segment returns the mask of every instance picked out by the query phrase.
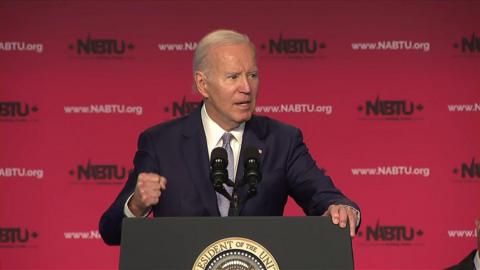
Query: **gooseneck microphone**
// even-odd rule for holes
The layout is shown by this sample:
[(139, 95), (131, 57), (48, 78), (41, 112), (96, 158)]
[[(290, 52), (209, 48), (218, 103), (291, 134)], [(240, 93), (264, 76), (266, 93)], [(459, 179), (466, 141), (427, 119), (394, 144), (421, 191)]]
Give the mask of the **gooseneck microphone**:
[(216, 147), (211, 153), (210, 166), (211, 164), (211, 178), (213, 185), (216, 190), (223, 188), (223, 184), (227, 181), (228, 177), (228, 173), (227, 169), (228, 163), (228, 158), (227, 153), (225, 149), (221, 147)]
[(228, 178), (228, 172), (227, 168), (228, 164), (228, 157), (227, 153), (225, 149), (221, 147), (216, 147), (218, 148), (214, 148), (211, 154), (210, 165), (211, 172), (210, 177), (215, 190), (217, 192), (221, 194), (225, 197), (231, 201), (232, 197), (225, 189), (223, 184), (227, 184), (229, 186), (233, 186), (233, 182)]
[[(246, 202), (257, 194), (257, 184), (261, 181), (262, 177), (260, 170), (260, 155), (258, 149), (255, 147), (246, 147), (243, 152), (244, 160), (244, 172), (242, 181), (238, 181), (241, 183), (234, 182), (229, 179), (227, 167), (228, 165), (228, 155), (225, 149), (221, 147), (217, 147), (211, 152), (210, 165), (210, 177), (215, 191), (222, 195), (230, 201), (230, 213), (235, 216), (239, 216), (241, 208)], [(248, 184), (247, 196), (241, 200), (238, 195), (239, 190), (238, 189)], [(232, 194), (229, 193), (225, 188), (224, 184), (233, 187)]]
[(245, 169), (244, 172), (244, 176), (243, 180), (249, 185), (248, 192), (248, 196), (251, 197), (255, 196), (257, 193), (257, 184), (261, 181), (262, 177), (260, 170), (260, 155), (258, 149), (254, 147), (246, 147), (244, 154), (245, 155), (244, 162)]

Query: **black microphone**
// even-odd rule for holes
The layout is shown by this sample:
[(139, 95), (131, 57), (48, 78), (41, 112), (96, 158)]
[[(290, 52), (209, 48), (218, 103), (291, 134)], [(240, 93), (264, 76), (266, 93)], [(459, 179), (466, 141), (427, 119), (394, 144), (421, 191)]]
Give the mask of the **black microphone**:
[(227, 169), (228, 161), (228, 157), (227, 153), (225, 149), (221, 147), (218, 147), (213, 149), (211, 153), (210, 166), (211, 164), (211, 180), (216, 191), (222, 193), (221, 191), (225, 191), (223, 184), (228, 182), (228, 173)]
[(244, 179), (249, 185), (248, 195), (251, 197), (257, 194), (257, 184), (261, 181), (262, 177), (260, 170), (260, 155), (258, 149), (254, 147), (247, 147), (244, 152), (245, 157), (244, 162), (245, 169), (244, 172)]

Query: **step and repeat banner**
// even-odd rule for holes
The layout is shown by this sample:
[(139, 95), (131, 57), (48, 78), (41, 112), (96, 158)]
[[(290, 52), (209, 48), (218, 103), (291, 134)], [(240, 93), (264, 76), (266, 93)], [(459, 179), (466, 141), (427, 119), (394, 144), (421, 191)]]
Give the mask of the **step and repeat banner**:
[[(118, 267), (119, 248), (106, 246), (98, 234), (98, 219), (120, 191), (131, 169), (139, 133), (150, 126), (186, 115), (199, 106), (200, 98), (192, 89), (192, 56), (198, 42), (206, 33), (219, 28), (233, 29), (247, 34), (256, 45), (260, 75), (260, 89), (256, 112), (299, 127), (314, 158), (333, 178), (337, 186), (362, 207), (362, 222), (358, 235), (353, 241), (356, 269), (440, 269), (458, 262), (476, 247), (475, 218), (480, 217), (480, 36), (480, 1), (135, 1), (1, 1), (0, 6), (0, 269), (114, 269)], [(284, 215), (295, 216), (304, 213), (290, 200)]]

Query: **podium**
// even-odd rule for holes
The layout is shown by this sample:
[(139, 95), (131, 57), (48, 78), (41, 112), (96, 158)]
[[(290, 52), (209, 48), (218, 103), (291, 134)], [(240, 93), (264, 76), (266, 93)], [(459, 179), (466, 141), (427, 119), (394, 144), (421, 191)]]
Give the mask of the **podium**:
[(186, 269), (201, 270), (226, 269), (299, 270), (308, 269), (354, 269), (351, 241), (348, 228), (342, 229), (332, 223), (330, 217), (165, 217), (150, 219), (125, 218), (122, 225), (122, 236), (119, 269), (147, 269), (167, 270)]

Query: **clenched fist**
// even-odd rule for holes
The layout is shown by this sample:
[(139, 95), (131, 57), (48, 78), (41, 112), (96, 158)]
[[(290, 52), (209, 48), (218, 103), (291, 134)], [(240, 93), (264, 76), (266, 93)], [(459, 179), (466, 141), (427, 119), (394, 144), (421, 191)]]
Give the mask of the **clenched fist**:
[(136, 216), (141, 216), (145, 214), (152, 206), (158, 204), (162, 191), (166, 189), (167, 182), (166, 178), (157, 174), (153, 173), (140, 173), (137, 178), (137, 182), (134, 193), (129, 202), (128, 206), (131, 212)]

